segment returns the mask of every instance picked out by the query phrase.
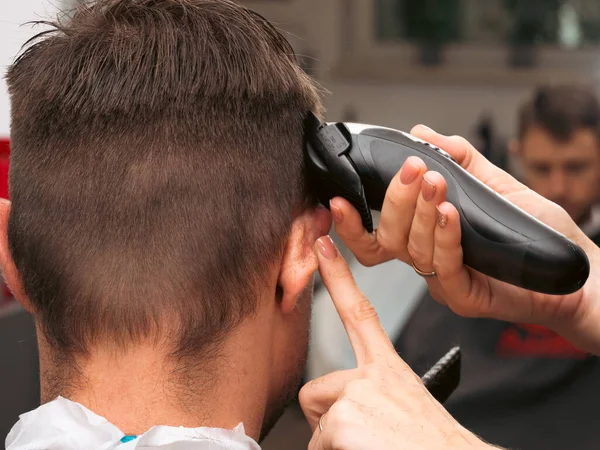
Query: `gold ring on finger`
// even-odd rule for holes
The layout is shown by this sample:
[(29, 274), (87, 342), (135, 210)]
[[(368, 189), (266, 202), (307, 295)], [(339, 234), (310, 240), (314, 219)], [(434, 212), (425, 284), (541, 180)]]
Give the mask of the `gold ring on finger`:
[(429, 272), (425, 272), (421, 270), (416, 266), (414, 262), (413, 261), (412, 266), (413, 268), (417, 274), (423, 277), (427, 278), (432, 277), (436, 277), (437, 275), (436, 271)]

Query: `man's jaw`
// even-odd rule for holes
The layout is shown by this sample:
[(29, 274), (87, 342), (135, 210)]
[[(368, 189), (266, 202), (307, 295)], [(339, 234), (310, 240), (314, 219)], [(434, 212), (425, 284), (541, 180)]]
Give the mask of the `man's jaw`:
[(267, 404), (258, 443), (262, 442), (267, 436), (282, 416), (287, 408), (296, 401), (299, 391), (302, 386), (303, 378), (306, 371), (308, 356), (308, 338), (306, 338), (306, 345), (294, 369), (287, 372), (285, 382), (283, 387), (278, 394)]
[(288, 407), (296, 401), (302, 382), (302, 374), (299, 375), (295, 383), (290, 382), (290, 384), (280, 396), (269, 406), (267, 408), (260, 433), (258, 443), (262, 442), (268, 435), (283, 415)]

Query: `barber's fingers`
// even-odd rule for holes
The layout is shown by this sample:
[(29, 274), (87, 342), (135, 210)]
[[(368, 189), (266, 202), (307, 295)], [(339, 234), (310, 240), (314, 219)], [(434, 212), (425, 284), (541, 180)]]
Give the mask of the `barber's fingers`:
[(414, 216), (410, 230), (408, 240), (407, 250), (413, 264), (420, 270), (424, 272), (431, 272), (435, 269), (433, 267), (434, 245), (434, 233), (437, 221), (437, 212), (436, 205), (444, 201), (446, 197), (447, 186), (443, 177), (438, 172), (427, 172), (423, 177), (421, 185), (421, 190), (417, 202)]
[(371, 407), (345, 399), (334, 404), (330, 411), (322, 419), (322, 431), (318, 426), (314, 431), (307, 450), (335, 450), (339, 449), (352, 450), (380, 448), (392, 448), (388, 446), (380, 446), (379, 441), (384, 440), (390, 432), (377, 419), (388, 411), (378, 411), (379, 407)]
[(369, 233), (364, 229), (359, 212), (347, 201), (339, 197), (335, 198), (330, 202), (332, 215), (336, 224), (336, 232), (355, 256), (360, 263), (366, 266), (373, 266), (397, 258), (406, 261), (408, 257), (405, 249), (415, 207), (421, 184), (421, 178), (426, 170), (425, 164), (420, 158), (410, 157), (390, 183), (383, 203), (378, 229), (373, 233)]
[(364, 227), (360, 214), (352, 204), (342, 197), (335, 197), (330, 202), (330, 208), (333, 219), (335, 223), (335, 230), (345, 244), (352, 252), (360, 263), (366, 266), (371, 266), (394, 259), (394, 256), (388, 254), (382, 246), (378, 242), (376, 233), (369, 233)]
[(348, 335), (359, 367), (378, 361), (386, 361), (392, 358), (399, 359), (389, 338), (380, 322), (376, 311), (371, 303), (359, 289), (346, 262), (328, 235), (318, 239), (315, 245), (319, 261), (319, 270), (324, 284), (330, 294), (334, 304)]
[(528, 188), (509, 174), (494, 165), (487, 159), (464, 138), (459, 136), (447, 136), (440, 134), (429, 128), (423, 125), (417, 125), (411, 130), (411, 134), (432, 144), (444, 150), (452, 156), (462, 167), (481, 181), (491, 187), (497, 192), (502, 195), (506, 195), (513, 192), (527, 189)]
[(410, 264), (410, 257), (407, 252), (408, 237), (411, 229), (418, 198), (421, 192), (422, 178), (427, 169), (426, 164), (418, 157), (409, 157), (404, 164), (399, 172), (392, 180), (386, 192), (377, 233), (377, 238), (381, 246), (395, 257)]
[(477, 293), (473, 288), (473, 282), (470, 271), (463, 264), (463, 252), (461, 244), (461, 233), (459, 213), (453, 205), (446, 201), (437, 206), (438, 214), (434, 235), (435, 244), (433, 258), (433, 268), (438, 276), (427, 281), (432, 295), (436, 300), (441, 301), (459, 314), (470, 316), (478, 306), (473, 301)]
[[(384, 448), (391, 448), (387, 446), (381, 446), (380, 442), (385, 439), (388, 432), (387, 421), (394, 421), (397, 411), (392, 402), (383, 395), (376, 385), (365, 379), (351, 381), (344, 390), (349, 388), (358, 394), (351, 398), (345, 391), (321, 419), (322, 430), (317, 426), (308, 447), (311, 450), (318, 450)], [(393, 417), (384, 417), (389, 415), (390, 411)]]
[(304, 385), (299, 393), (299, 402), (312, 431), (317, 428), (321, 418), (331, 407), (338, 399), (348, 383), (361, 377), (363, 373), (358, 369), (352, 369), (343, 371), (333, 372), (311, 381)]
[[(309, 445), (309, 450), (327, 450), (342, 449), (346, 450), (412, 448), (448, 448), (445, 446), (417, 445), (402, 445), (408, 437), (399, 431), (403, 424), (411, 420), (420, 428), (427, 423), (422, 417), (424, 408), (433, 409), (429, 403), (430, 395), (422, 385), (417, 386), (411, 383), (406, 383), (396, 377), (399, 381), (395, 385), (396, 397), (389, 396), (379, 383), (367, 378), (350, 381), (346, 386), (338, 399), (321, 419), (322, 431), (318, 426), (315, 430)], [(386, 369), (393, 374), (394, 370)], [(414, 415), (421, 416), (417, 420)]]

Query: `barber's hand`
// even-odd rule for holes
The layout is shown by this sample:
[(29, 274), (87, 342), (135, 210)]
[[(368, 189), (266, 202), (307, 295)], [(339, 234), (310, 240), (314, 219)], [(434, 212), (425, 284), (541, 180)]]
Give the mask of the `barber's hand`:
[(346, 263), (328, 237), (322, 237), (317, 243), (321, 276), (346, 330), (355, 353), (358, 367), (352, 370), (333, 373), (308, 383), (300, 392), (300, 403), (313, 431), (313, 436), (309, 446), (309, 450), (369, 450), (373, 449), (390, 450), (492, 449), (458, 424), (430, 394), (417, 376), (399, 357), (379, 321), (373, 306), (358, 289)]
[(432, 296), (461, 316), (494, 318), (514, 322), (543, 324), (555, 330), (581, 348), (600, 355), (600, 275), (599, 271), (600, 251), (584, 234), (562, 208), (537, 194), (491, 163), (463, 138), (443, 136), (424, 126), (418, 126), (412, 129), (412, 134), (449, 152), (459, 164), (478, 179), (519, 207), (579, 244), (587, 253), (592, 266), (590, 277), (583, 289), (571, 295), (555, 296), (534, 293), (488, 277), (463, 265), (459, 215), (455, 207), (446, 201), (446, 183), (438, 172), (428, 172), (422, 159), (410, 157), (388, 188), (381, 214), (379, 226), (375, 233), (369, 235), (363, 227), (358, 213), (350, 203), (341, 198), (332, 199), (331, 207), (338, 234), (363, 265), (371, 266), (395, 258), (415, 266), (422, 272), (435, 272), (438, 276), (426, 278)]

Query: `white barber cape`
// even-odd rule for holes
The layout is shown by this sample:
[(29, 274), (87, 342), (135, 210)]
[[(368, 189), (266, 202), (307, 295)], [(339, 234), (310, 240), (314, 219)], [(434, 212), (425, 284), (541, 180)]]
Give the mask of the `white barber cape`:
[(160, 426), (153, 427), (145, 433), (135, 437), (128, 437), (118, 427), (79, 404), (58, 396), (58, 398), (30, 412), (23, 414), (7, 436), (5, 445), (7, 450), (119, 450), (146, 449), (181, 450), (260, 450), (259, 445), (251, 438), (245, 434), (244, 425), (240, 424), (232, 430), (212, 428), (191, 428)]

